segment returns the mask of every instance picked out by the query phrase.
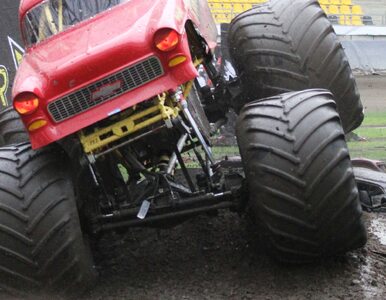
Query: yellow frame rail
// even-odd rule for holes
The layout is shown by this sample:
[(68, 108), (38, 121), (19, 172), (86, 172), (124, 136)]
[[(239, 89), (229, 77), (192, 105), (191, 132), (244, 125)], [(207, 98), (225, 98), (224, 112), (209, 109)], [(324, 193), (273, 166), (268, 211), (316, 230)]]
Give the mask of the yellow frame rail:
[[(80, 134), (80, 141), (86, 154), (88, 154), (122, 138), (156, 123), (160, 121), (166, 121), (177, 117), (179, 113), (179, 108), (171, 105), (170, 106), (165, 104), (166, 98), (166, 94), (160, 95), (156, 98), (156, 105), (145, 110), (139, 112), (110, 126), (100, 129), (93, 133), (88, 135)], [(142, 121), (140, 120), (149, 117), (148, 119)]]

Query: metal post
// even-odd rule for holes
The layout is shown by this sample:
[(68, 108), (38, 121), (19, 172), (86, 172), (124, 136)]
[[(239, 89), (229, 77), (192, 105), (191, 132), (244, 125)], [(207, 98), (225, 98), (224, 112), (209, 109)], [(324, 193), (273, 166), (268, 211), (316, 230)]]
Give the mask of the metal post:
[[(167, 170), (167, 174), (171, 174), (174, 169), (176, 165), (177, 160), (177, 156), (176, 152), (174, 152), (171, 157), (169, 162)], [(182, 135), (177, 144), (177, 151), (180, 152), (181, 152), (183, 148), (186, 143), (188, 137), (188, 133), (186, 133)]]
[(185, 116), (188, 120), (193, 130), (204, 150), (212, 166), (213, 165), (215, 164), (215, 161), (213, 157), (212, 152), (210, 148), (207, 144), (198, 127), (188, 108), (187, 101), (184, 99), (181, 100), (181, 104)]

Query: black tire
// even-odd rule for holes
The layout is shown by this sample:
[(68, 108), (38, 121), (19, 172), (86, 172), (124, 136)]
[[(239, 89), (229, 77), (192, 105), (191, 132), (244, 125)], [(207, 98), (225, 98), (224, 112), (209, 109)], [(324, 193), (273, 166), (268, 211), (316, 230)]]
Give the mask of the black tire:
[(230, 53), (236, 69), (242, 82), (244, 94), (239, 103), (235, 105), (237, 110), (242, 108), (244, 104), (254, 100), (272, 96), (291, 91), (298, 91), (311, 88), (321, 88), (330, 90), (334, 95), (345, 132), (350, 132), (361, 124), (363, 117), (363, 109), (356, 83), (344, 51), (332, 27), (325, 14), (316, 0), (272, 0), (267, 3), (252, 9), (237, 16), (230, 25), (229, 37)]
[(307, 90), (298, 92), (293, 92), (249, 103), (242, 110), (237, 123), (237, 138), (248, 183), (249, 201), (252, 213), (267, 235), (273, 255), (281, 261), (298, 263), (316, 260), (320, 257), (341, 254), (364, 245), (367, 238), (366, 231), (361, 218), (362, 211), (349, 154), (344, 135), (332, 96), (327, 90)]
[(73, 296), (78, 294), (90, 287), (96, 277), (91, 254), (84, 240), (81, 230), (72, 183), (67, 173), (64, 169), (65, 163), (58, 151), (48, 150), (32, 151), (29, 144), (20, 144), (0, 149), (0, 288), (22, 294), (53, 292), (59, 294)]
[(29, 141), (29, 137), (21, 120), (17, 112), (12, 107), (8, 107), (1, 111), (0, 112), (0, 146), (9, 145)]

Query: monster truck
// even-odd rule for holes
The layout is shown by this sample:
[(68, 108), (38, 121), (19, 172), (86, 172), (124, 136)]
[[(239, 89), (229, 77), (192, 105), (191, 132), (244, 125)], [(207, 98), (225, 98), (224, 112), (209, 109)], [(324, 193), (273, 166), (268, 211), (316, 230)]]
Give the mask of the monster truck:
[[(231, 58), (238, 75), (226, 78), (216, 67), (217, 29), (205, 0), (161, 0), (157, 1), (127, 0), (22, 0), (20, 6), (20, 24), (26, 52), (13, 86), (13, 107), (1, 113), (0, 124), (3, 145), (0, 152), (0, 286), (11, 291), (49, 290), (70, 295), (89, 288), (95, 278), (91, 246), (101, 235), (134, 226), (160, 227), (174, 225), (200, 213), (228, 209), (253, 216), (256, 230), (263, 233), (263, 242), (271, 248), (273, 256), (284, 262), (305, 263), (327, 255), (337, 255), (364, 245), (366, 239), (356, 185), (344, 134), (359, 125), (363, 117), (359, 95), (343, 50), (317, 1), (276, 0), (257, 6), (235, 18), (230, 27), (228, 36)], [(211, 151), (212, 136), (232, 108), (238, 113), (237, 136), (241, 157), (216, 160)], [(195, 156), (200, 168), (193, 171), (186, 166), (186, 153)], [(208, 85), (202, 86), (197, 80), (199, 68), (205, 69)]]

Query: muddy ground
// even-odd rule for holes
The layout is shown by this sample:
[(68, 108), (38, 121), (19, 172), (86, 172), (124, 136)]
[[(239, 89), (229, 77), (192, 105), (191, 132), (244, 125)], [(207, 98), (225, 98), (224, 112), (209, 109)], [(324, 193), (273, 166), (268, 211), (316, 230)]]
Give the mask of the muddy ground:
[[(363, 216), (369, 230), (369, 240), (365, 248), (349, 253), (343, 257), (325, 260), (306, 266), (287, 266), (279, 264), (269, 258), (264, 248), (264, 241), (258, 239), (251, 224), (247, 220), (229, 212), (221, 212), (218, 217), (202, 216), (190, 220), (174, 228), (162, 230), (150, 229), (132, 229), (125, 234), (102, 238), (96, 260), (100, 278), (93, 290), (83, 297), (84, 300), (111, 299), (179, 299), (369, 299), (386, 299), (386, 214), (367, 213)], [(358, 84), (362, 92), (364, 103), (368, 110), (386, 110), (386, 77), (359, 77)], [(9, 297), (0, 293), (1, 300)]]
[[(309, 299), (386, 299), (386, 214), (364, 214), (369, 233), (369, 240), (365, 248), (349, 253), (343, 257), (325, 260), (313, 265), (293, 267), (280, 265), (271, 259), (265, 251), (264, 244), (254, 233), (250, 223), (235, 214), (224, 212), (216, 218), (205, 216), (198, 217), (174, 228), (160, 231), (152, 229), (137, 229), (127, 233), (123, 238), (116, 236), (113, 242), (108, 238), (102, 241), (98, 258), (98, 268), (101, 275), (100, 280), (93, 291), (83, 299)], [(386, 76), (357, 77), (364, 105), (368, 111), (386, 111)]]
[[(253, 228), (248, 221), (232, 213), (223, 212), (216, 218), (202, 216), (191, 220), (175, 228), (161, 231), (153, 229), (137, 229), (129, 232), (122, 238), (117, 236), (112, 243), (109, 237), (102, 241), (98, 258), (98, 268), (101, 275), (100, 280), (93, 291), (83, 299), (309, 299), (386, 299), (386, 215), (365, 213), (364, 217), (369, 231), (369, 240), (365, 248), (349, 253), (343, 257), (321, 261), (313, 265), (292, 267), (280, 265), (271, 259), (265, 251), (264, 244), (253, 232)], [(386, 111), (386, 76), (357, 77), (358, 84), (366, 111)]]
[[(86, 300), (161, 299), (170, 300), (235, 299), (386, 299), (386, 216), (382, 214), (363, 214), (369, 229), (369, 240), (365, 248), (349, 253), (343, 257), (323, 260), (312, 265), (300, 266), (289, 266), (278, 264), (268, 256), (261, 241), (254, 234), (250, 222), (231, 213), (225, 212), (214, 218), (207, 216), (200, 216), (174, 228), (160, 231), (153, 229), (135, 229), (122, 236), (118, 235), (103, 239), (101, 243), (97, 259), (97, 266), (100, 277), (93, 290), (80, 299)], [(23, 299), (34, 300), (65, 300), (54, 297), (43, 297), (21, 298), (0, 294), (0, 299), (19, 300)]]
[(369, 242), (365, 248), (348, 254), (344, 257), (326, 260), (313, 265), (292, 267), (277, 264), (267, 256), (263, 245), (255, 242), (249, 223), (230, 213), (225, 213), (214, 219), (202, 216), (170, 230), (162, 231), (140, 229), (128, 234), (122, 239), (115, 239), (113, 244), (109, 238), (103, 241), (101, 251), (103, 258), (99, 261), (100, 281), (95, 288), (85, 299), (386, 299), (386, 217), (380, 214), (364, 215), (369, 228)]

